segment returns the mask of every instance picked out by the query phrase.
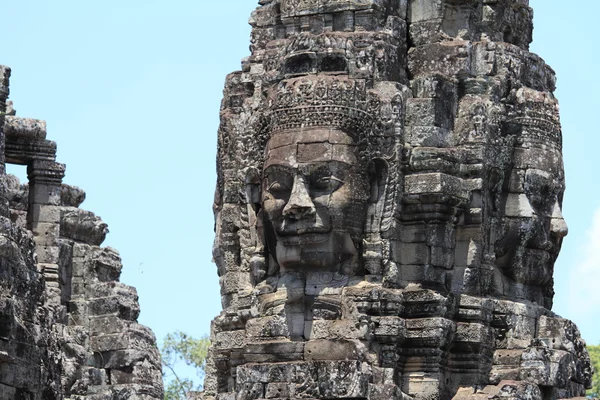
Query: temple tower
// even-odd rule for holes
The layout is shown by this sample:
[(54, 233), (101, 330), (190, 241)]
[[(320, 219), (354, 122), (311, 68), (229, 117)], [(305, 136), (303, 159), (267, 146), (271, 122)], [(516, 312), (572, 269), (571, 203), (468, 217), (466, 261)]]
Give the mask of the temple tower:
[(592, 376), (589, 359), (575, 324), (552, 313), (553, 267), (567, 229), (561, 210), (564, 183), (561, 134), (553, 70), (527, 49), (532, 39), (532, 12), (527, 0), (262, 0), (252, 16), (251, 55), (242, 61), (242, 70), (228, 75), (222, 103), (218, 145), (218, 180), (215, 198), (216, 237), (214, 255), (220, 277), (223, 311), (213, 322), (204, 400), (299, 399), (553, 399), (583, 396)]

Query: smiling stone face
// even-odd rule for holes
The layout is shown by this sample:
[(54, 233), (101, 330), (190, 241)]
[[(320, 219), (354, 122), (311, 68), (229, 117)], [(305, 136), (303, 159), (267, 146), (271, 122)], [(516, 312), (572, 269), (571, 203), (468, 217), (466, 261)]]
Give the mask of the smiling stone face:
[(267, 246), (282, 270), (291, 269), (317, 269), (348, 273), (357, 260), (364, 222), (368, 192), (367, 178), (359, 166), (356, 146), (350, 136), (340, 130), (321, 128), (290, 131), (275, 134), (267, 144), (266, 159), (263, 176), (262, 201)]

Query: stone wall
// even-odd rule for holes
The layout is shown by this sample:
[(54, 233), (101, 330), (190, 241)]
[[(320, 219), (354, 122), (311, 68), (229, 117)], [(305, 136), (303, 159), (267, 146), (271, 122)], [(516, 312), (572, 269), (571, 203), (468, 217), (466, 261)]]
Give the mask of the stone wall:
[[(106, 224), (91, 212), (79, 208), (86, 195), (81, 189), (63, 184), (65, 166), (56, 162), (56, 143), (46, 139), (46, 125), (44, 121), (17, 117), (11, 102), (7, 102), (10, 71), (7, 67), (0, 67), (1, 165), (0, 172), (0, 236), (1, 246), (0, 315), (2, 330), (0, 341), (0, 399), (89, 399), (106, 400), (129, 399), (162, 399), (163, 393), (160, 356), (154, 335), (148, 328), (137, 323), (139, 307), (136, 289), (119, 282), (122, 266), (119, 254), (115, 249), (100, 247), (108, 231)], [(28, 183), (21, 184), (16, 177), (5, 174), (5, 162), (27, 166)]]

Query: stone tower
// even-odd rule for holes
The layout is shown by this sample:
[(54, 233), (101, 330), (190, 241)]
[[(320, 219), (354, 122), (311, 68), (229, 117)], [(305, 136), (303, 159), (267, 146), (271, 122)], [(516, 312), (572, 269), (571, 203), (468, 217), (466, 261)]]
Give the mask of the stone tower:
[[(150, 400), (163, 398), (160, 356), (154, 335), (148, 328), (136, 323), (140, 311), (136, 289), (118, 282), (122, 267), (119, 253), (114, 249), (100, 247), (108, 231), (107, 226), (94, 214), (79, 208), (86, 195), (81, 189), (63, 184), (65, 165), (56, 162), (56, 143), (46, 139), (46, 122), (39, 120), (16, 117), (12, 102), (8, 101), (10, 69), (0, 65), (0, 399), (39, 400)], [(22, 185), (16, 177), (6, 174), (5, 163), (27, 165), (28, 183)]]
[(561, 213), (564, 185), (561, 134), (553, 70), (527, 49), (532, 39), (532, 12), (527, 0), (262, 0), (252, 16), (251, 56), (242, 62), (242, 70), (227, 77), (221, 112), (215, 204), (216, 232), (214, 255), (220, 278), (223, 312), (213, 321), (204, 400), (303, 399), (553, 399), (583, 396), (592, 375), (588, 356), (575, 324), (552, 313), (553, 267), (567, 229)]

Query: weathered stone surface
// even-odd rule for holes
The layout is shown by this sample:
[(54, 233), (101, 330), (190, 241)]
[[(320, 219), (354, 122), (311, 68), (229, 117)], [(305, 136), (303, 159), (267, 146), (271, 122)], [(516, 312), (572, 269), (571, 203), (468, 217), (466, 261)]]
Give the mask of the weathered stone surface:
[[(134, 399), (163, 399), (163, 392), (160, 357), (153, 332), (135, 322), (140, 312), (136, 289), (118, 282), (122, 266), (117, 250), (100, 247), (108, 231), (106, 224), (91, 212), (78, 208), (85, 198), (85, 193), (79, 188), (62, 184), (65, 166), (56, 162), (56, 143), (46, 140), (46, 122), (17, 117), (11, 103), (7, 105), (9, 69), (0, 65), (0, 141), (6, 147), (0, 147), (0, 339), (0, 398), (37, 400)], [(29, 183), (21, 184), (16, 177), (5, 174), (5, 162), (27, 165)]]
[(560, 211), (564, 187), (561, 133), (553, 70), (527, 49), (532, 38), (532, 11), (526, 0), (471, 1), (453, 0), (263, 0), (249, 20), (253, 28), (251, 54), (226, 81), (218, 139), (218, 176), (215, 205), (216, 233), (214, 256), (221, 281), (223, 312), (214, 322), (204, 399), (461, 399), (554, 399), (582, 396), (591, 379), (589, 359), (576, 326), (552, 313), (553, 266), (567, 228)]

